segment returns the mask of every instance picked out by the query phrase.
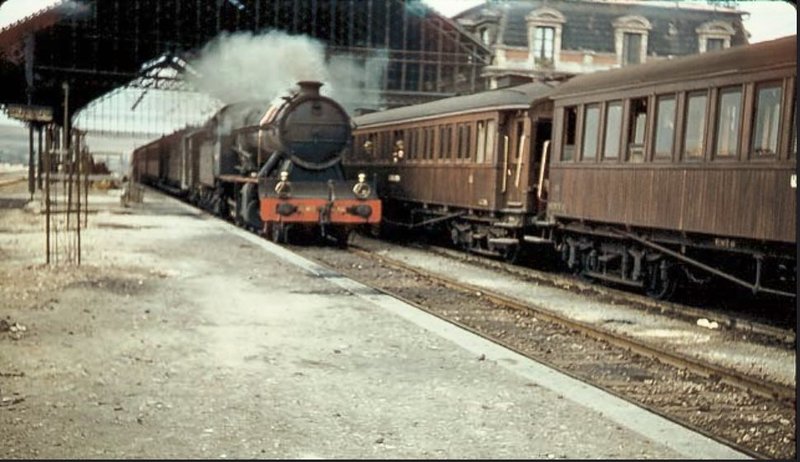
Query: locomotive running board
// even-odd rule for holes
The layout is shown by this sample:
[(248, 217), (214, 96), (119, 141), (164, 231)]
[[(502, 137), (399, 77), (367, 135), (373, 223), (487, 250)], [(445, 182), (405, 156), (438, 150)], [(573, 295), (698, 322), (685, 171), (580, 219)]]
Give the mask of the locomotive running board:
[(754, 293), (761, 292), (793, 298), (796, 298), (796, 294), (769, 288), (761, 287), (758, 281), (758, 276), (755, 284), (743, 280), (691, 258), (643, 238), (627, 232), (612, 228), (612, 232), (636, 241), (646, 246), (673, 257), (684, 262), (697, 267), (718, 276), (750, 289)]

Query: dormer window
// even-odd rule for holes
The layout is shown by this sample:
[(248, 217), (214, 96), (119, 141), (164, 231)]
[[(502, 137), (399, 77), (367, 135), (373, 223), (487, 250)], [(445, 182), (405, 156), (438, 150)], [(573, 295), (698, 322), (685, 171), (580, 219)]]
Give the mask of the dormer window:
[(642, 44), (642, 34), (636, 33), (624, 32), (623, 38), (622, 65), (641, 64)]
[(555, 29), (552, 27), (536, 27), (534, 35), (534, 44), (533, 48), (534, 54), (534, 59), (538, 61), (545, 60), (552, 62), (554, 55), (554, 45)]
[(710, 51), (721, 50), (725, 48), (725, 43), (724, 39), (718, 38), (708, 38), (706, 41), (706, 51)]
[(479, 28), (479, 33), (481, 41), (485, 44), (488, 45), (490, 44), (490, 33), (488, 27), (484, 27), (480, 29)]
[(561, 36), (562, 26), (565, 21), (564, 16), (558, 11), (551, 8), (544, 7), (532, 11), (526, 17), (528, 32), (529, 56), (529, 64), (535, 69), (551, 69), (556, 67), (559, 59), (559, 51), (561, 48)]
[(696, 29), (698, 36), (698, 49), (700, 53), (724, 49), (730, 47), (730, 41), (735, 32), (731, 25), (723, 21), (710, 21), (702, 25)]
[(644, 17), (632, 15), (619, 18), (614, 22), (615, 34), (615, 48), (618, 60), (621, 66), (639, 64), (646, 61), (649, 31), (652, 27), (649, 21)]

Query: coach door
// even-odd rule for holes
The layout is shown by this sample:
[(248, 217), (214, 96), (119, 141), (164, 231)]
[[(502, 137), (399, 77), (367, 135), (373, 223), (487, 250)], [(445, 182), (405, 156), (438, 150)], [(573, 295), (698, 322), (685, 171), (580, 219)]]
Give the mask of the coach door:
[[(533, 124), (532, 137), (531, 142), (532, 148), (530, 152), (531, 158), (530, 168), (527, 172), (528, 175), (526, 183), (527, 199), (527, 209), (530, 211), (541, 209), (546, 198), (547, 186), (547, 163), (550, 158), (544, 158), (545, 154), (545, 148), (549, 151), (551, 147), (549, 141), (551, 139), (552, 123), (551, 119), (545, 119), (535, 118)], [(543, 191), (539, 194), (540, 186)]]
[(501, 139), (499, 160), (501, 171), (500, 185), (501, 189), (501, 199), (500, 208), (523, 208), (526, 192), (526, 178), (525, 170), (530, 166), (530, 152), (529, 120), (521, 113), (510, 118), (506, 126), (506, 135)]

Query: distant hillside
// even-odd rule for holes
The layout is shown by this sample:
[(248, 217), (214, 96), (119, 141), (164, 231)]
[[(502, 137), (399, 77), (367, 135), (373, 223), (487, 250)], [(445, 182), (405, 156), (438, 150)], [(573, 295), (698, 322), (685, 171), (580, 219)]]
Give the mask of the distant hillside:
[(28, 129), (24, 127), (20, 127), (0, 124), (0, 163), (18, 163), (27, 164), (29, 148), (28, 143)]

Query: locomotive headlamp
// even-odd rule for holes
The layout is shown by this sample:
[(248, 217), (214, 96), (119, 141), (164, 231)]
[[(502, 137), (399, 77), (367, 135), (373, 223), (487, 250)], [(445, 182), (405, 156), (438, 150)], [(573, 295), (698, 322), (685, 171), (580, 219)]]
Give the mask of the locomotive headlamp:
[(280, 180), (275, 187), (275, 191), (280, 199), (288, 199), (291, 195), (291, 184), (288, 180), (288, 172), (282, 171), (280, 174)]
[(356, 197), (360, 199), (366, 199), (370, 196), (371, 192), (371, 187), (365, 182), (366, 176), (364, 173), (358, 173), (358, 181), (353, 188), (353, 192)]

